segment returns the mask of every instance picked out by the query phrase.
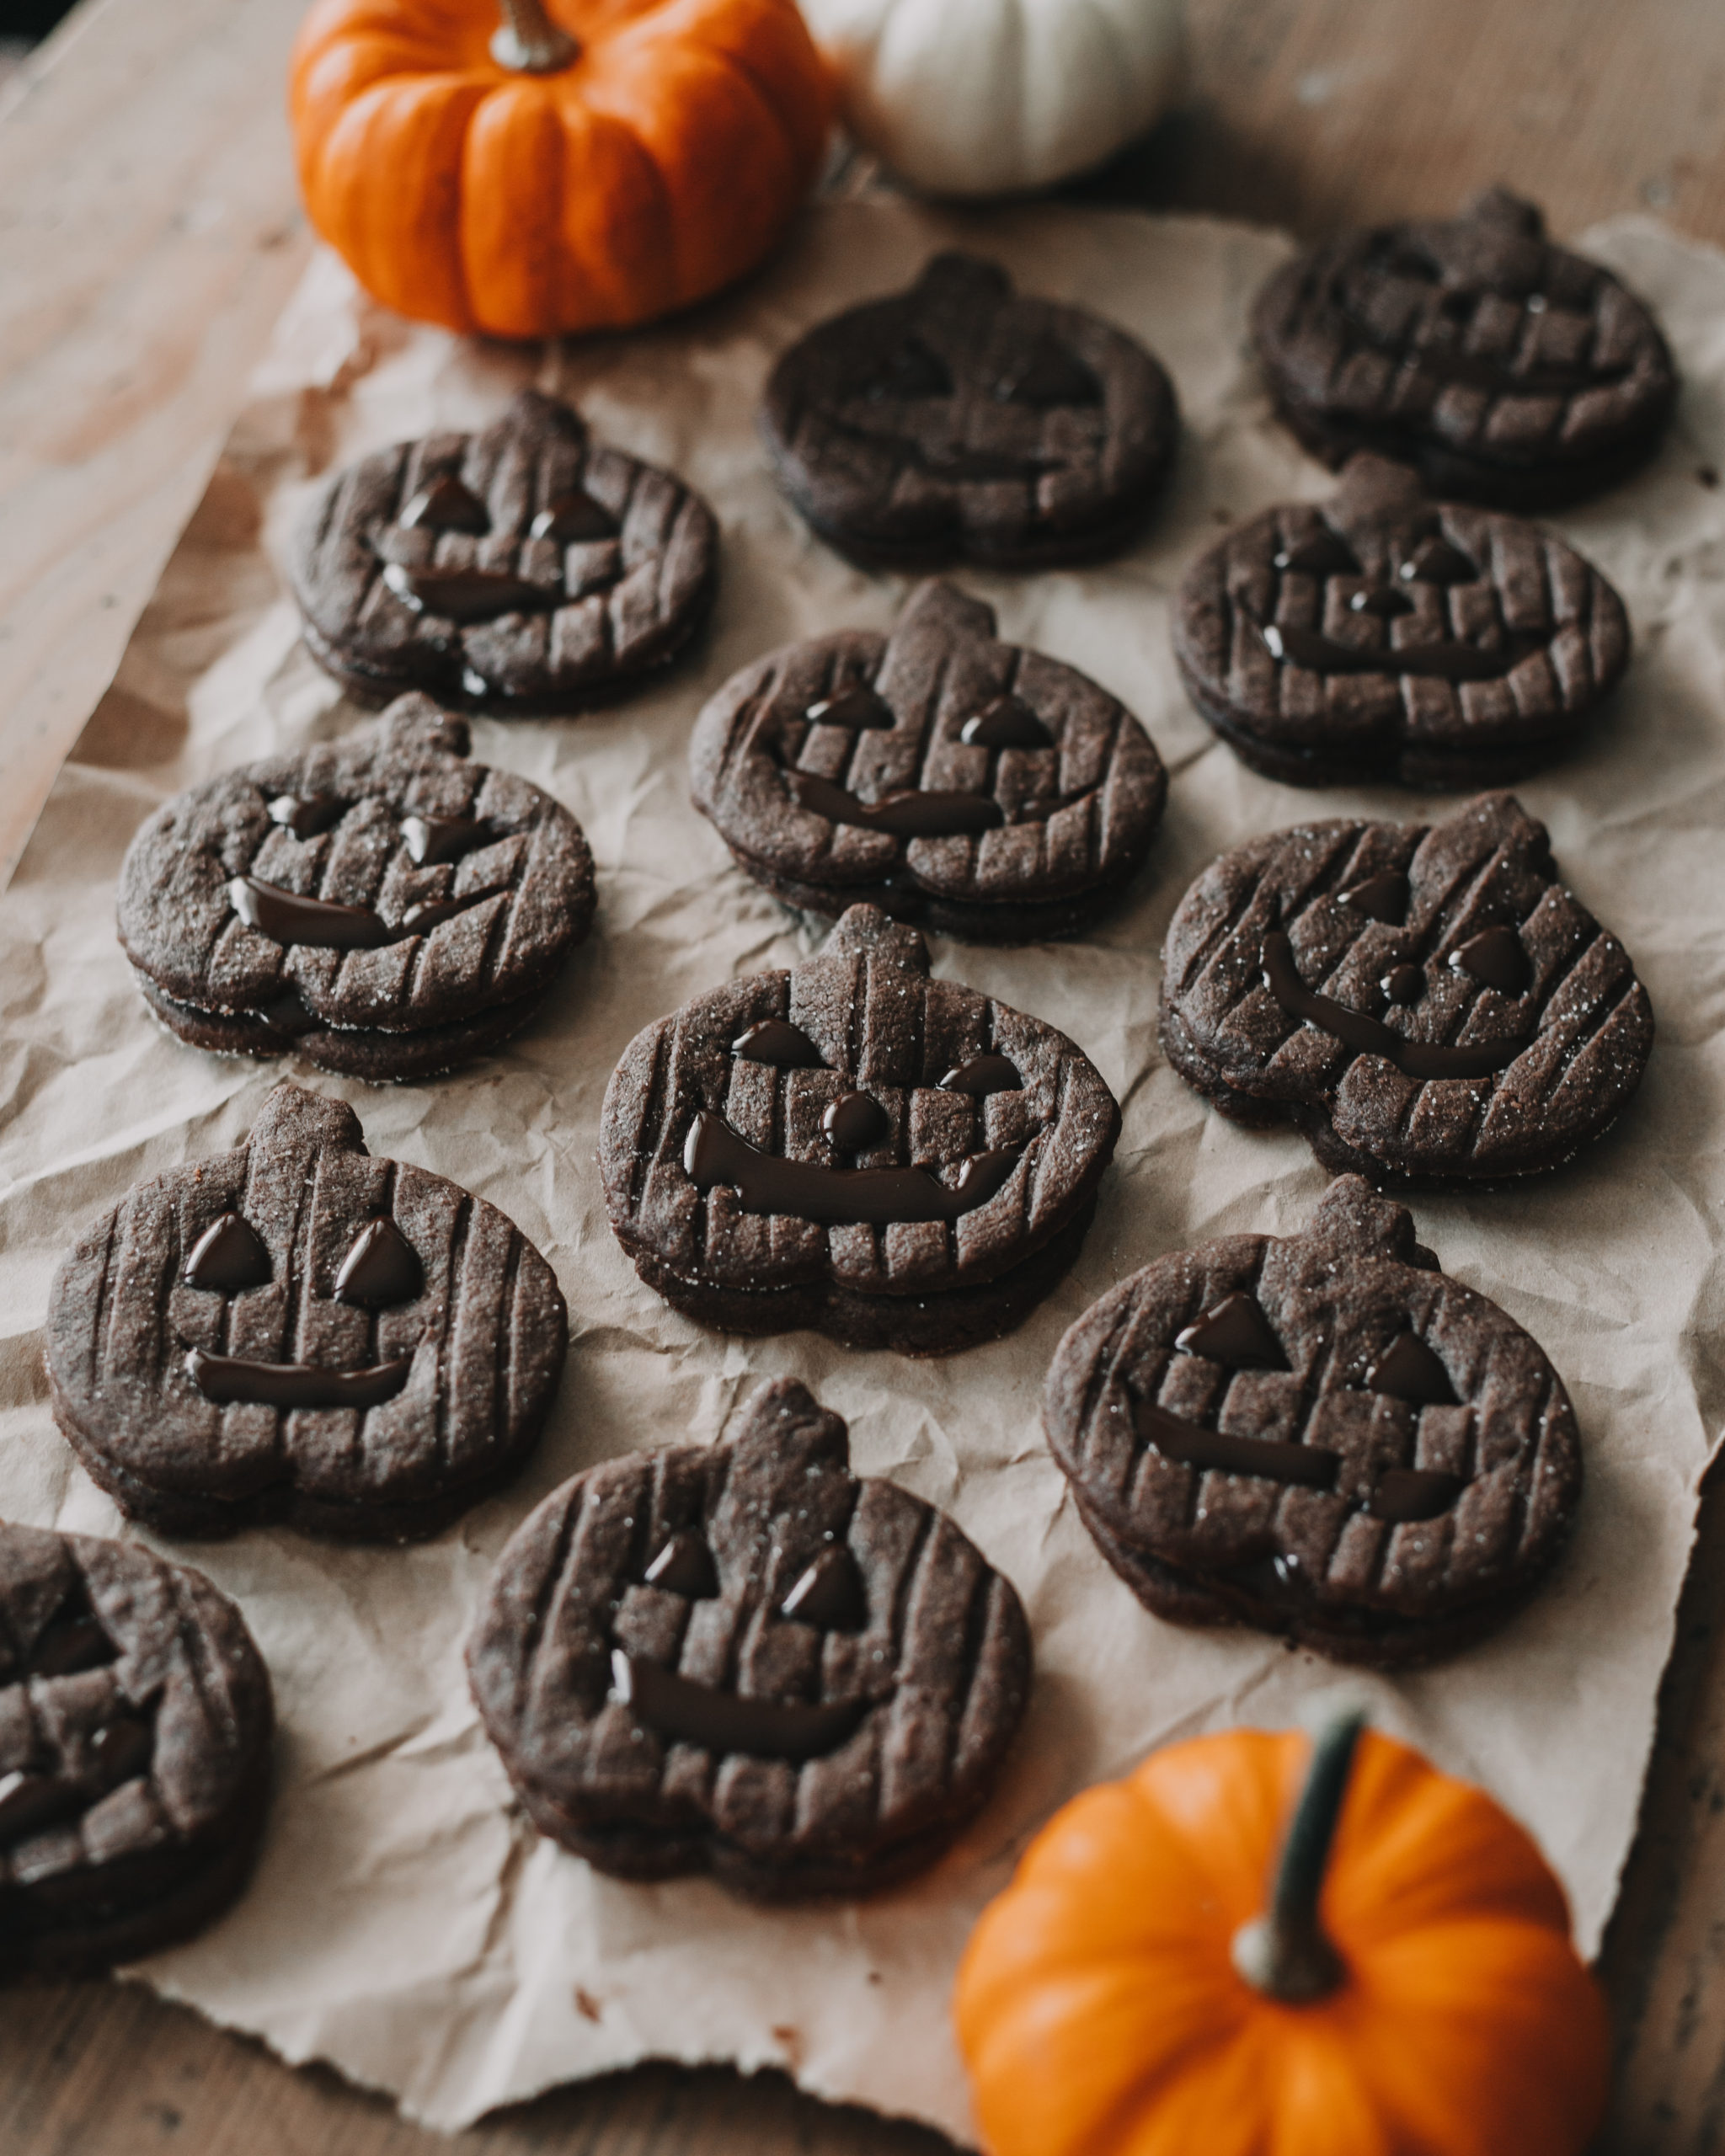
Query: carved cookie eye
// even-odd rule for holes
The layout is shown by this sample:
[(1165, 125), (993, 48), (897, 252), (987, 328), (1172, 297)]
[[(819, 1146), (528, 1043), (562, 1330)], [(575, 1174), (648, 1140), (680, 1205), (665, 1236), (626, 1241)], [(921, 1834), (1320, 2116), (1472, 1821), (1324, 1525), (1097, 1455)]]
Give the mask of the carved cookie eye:
[(403, 510), (398, 520), (403, 527), (463, 532), (481, 536), (490, 531), (490, 518), (485, 503), (454, 475), (445, 472), (416, 492)]
[(1380, 985), (1389, 1006), (1413, 1006), (1421, 1000), (1425, 989), (1425, 977), (1422, 969), (1411, 963), (1403, 963), (1392, 969), (1381, 980)]
[(617, 536), (620, 528), (617, 518), (606, 507), (579, 488), (558, 494), (533, 518), (528, 533), (532, 539), (549, 539), (563, 545), (595, 542)]
[(1477, 582), (1480, 577), (1479, 568), (1466, 555), (1439, 536), (1434, 536), (1424, 539), (1401, 565), (1398, 573), (1401, 580), (1447, 586)]
[(391, 1219), (381, 1217), (363, 1228), (346, 1255), (337, 1274), (334, 1294), (338, 1301), (372, 1310), (411, 1301), (422, 1292), (424, 1269), (414, 1247)]
[(483, 835), (489, 835), (489, 826), (484, 819), (460, 817), (448, 818), (413, 814), (403, 819), (401, 828), (403, 842), (412, 862), (420, 866), (446, 862), (457, 857)]
[(991, 749), (1053, 747), (1055, 736), (1024, 699), (1007, 693), (991, 699), (982, 709), (964, 720), (959, 737), (964, 744)]
[(1355, 592), (1348, 601), (1350, 610), (1386, 621), (1401, 617), (1414, 611), (1413, 603), (1403, 592), (1390, 588), (1372, 587)]
[(271, 821), (302, 840), (322, 833), (339, 820), (346, 805), (339, 797), (328, 794), (298, 795), (286, 793), (270, 798), (266, 808)]
[(754, 1024), (730, 1044), (732, 1054), (740, 1059), (782, 1068), (827, 1068), (825, 1059), (817, 1045), (801, 1029), (784, 1020), (769, 1019)]
[(113, 1662), (119, 1654), (81, 1587), (67, 1593), (24, 1658), (24, 1674), (34, 1678), (52, 1678), (76, 1673)]
[(869, 1095), (851, 1091), (830, 1103), (822, 1118), (822, 1128), (836, 1146), (849, 1151), (860, 1151), (879, 1145), (889, 1134), (893, 1124), (886, 1111)]
[(1407, 876), (1399, 872), (1386, 870), (1373, 875), (1341, 894), (1341, 902), (1374, 921), (1386, 926), (1402, 926), (1405, 921), (1412, 891)]
[(823, 1550), (803, 1572), (780, 1604), (780, 1614), (783, 1618), (826, 1630), (856, 1631), (864, 1628), (868, 1621), (868, 1593), (855, 1560), (846, 1545), (836, 1544)]
[(993, 393), (996, 401), (1022, 404), (1039, 409), (1100, 404), (1103, 401), (1102, 386), (1091, 369), (1075, 354), (1050, 335), (1034, 339), (1027, 349), (1012, 360), (995, 382)]
[(1451, 1406), (1459, 1404), (1449, 1374), (1435, 1353), (1411, 1329), (1398, 1337), (1366, 1373), (1365, 1388), (1418, 1406), (1432, 1405)]
[(267, 1249), (255, 1231), (236, 1210), (223, 1213), (202, 1233), (190, 1254), (182, 1274), (185, 1284), (193, 1288), (228, 1294), (269, 1283), (273, 1272)]
[(838, 727), (850, 731), (889, 730), (897, 724), (892, 707), (873, 690), (860, 683), (852, 683), (807, 706), (803, 715), (809, 723)]
[(1351, 549), (1339, 536), (1327, 527), (1274, 553), (1273, 563), (1279, 571), (1326, 578), (1332, 575), (1360, 574), (1360, 566)]
[(1512, 929), (1499, 926), (1481, 931), (1451, 953), (1448, 963), (1452, 970), (1466, 974), (1482, 984), (1509, 995), (1521, 995), (1530, 984), (1533, 973), (1522, 940)]
[(939, 1081), (938, 1090), (959, 1092), (980, 1098), (998, 1092), (1023, 1091), (1023, 1079), (1007, 1057), (996, 1054), (981, 1054), (948, 1071)]
[(699, 1534), (691, 1529), (675, 1532), (655, 1555), (642, 1576), (646, 1583), (689, 1600), (712, 1599), (720, 1593), (716, 1565), (708, 1545)]
[(1260, 1304), (1251, 1294), (1236, 1291), (1178, 1334), (1175, 1343), (1177, 1352), (1220, 1363), (1226, 1367), (1287, 1371), (1290, 1367), (1284, 1351)]
[(874, 371), (863, 392), (871, 400), (879, 401), (951, 397), (954, 386), (951, 374), (944, 361), (919, 338), (908, 338)]

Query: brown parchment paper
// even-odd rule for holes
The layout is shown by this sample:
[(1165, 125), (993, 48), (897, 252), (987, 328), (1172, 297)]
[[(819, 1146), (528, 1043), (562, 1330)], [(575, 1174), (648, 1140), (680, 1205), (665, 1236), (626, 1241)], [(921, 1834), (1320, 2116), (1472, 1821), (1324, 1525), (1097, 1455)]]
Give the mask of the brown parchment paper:
[[(724, 522), (723, 590), (713, 632), (663, 686), (596, 718), (475, 726), (475, 752), (547, 786), (583, 820), (601, 866), (601, 920), (537, 1024), (503, 1055), (431, 1086), (377, 1091), (312, 1075), (359, 1108), (371, 1146), (458, 1178), (511, 1214), (556, 1265), (572, 1311), (570, 1364), (551, 1428), (520, 1484), (432, 1544), (408, 1551), (331, 1550), (275, 1531), (185, 1552), (241, 1602), (275, 1673), (282, 1713), (278, 1791), (259, 1874), (241, 1907), (200, 1941), (143, 1965), (144, 1979), (298, 2060), (321, 2057), (438, 2125), (646, 2055), (783, 2065), (807, 2088), (969, 2133), (946, 1994), (969, 1924), (1053, 1806), (1162, 1742), (1236, 1721), (1285, 1724), (1336, 1682), (1327, 1666), (1246, 1633), (1185, 1634), (1145, 1614), (1092, 1550), (1039, 1434), (1039, 1385), (1060, 1331), (1103, 1288), (1157, 1253), (1219, 1231), (1297, 1230), (1324, 1184), (1302, 1141), (1226, 1126), (1162, 1064), (1154, 1040), (1160, 939), (1176, 899), (1210, 855), (1258, 830), (1344, 810), (1416, 814), (1407, 796), (1290, 791), (1246, 773), (1185, 707), (1169, 656), (1169, 601), (1183, 563), (1228, 520), (1330, 483), (1272, 421), (1245, 343), (1248, 297), (1288, 243), (1221, 222), (1044, 208), (969, 219), (879, 200), (815, 209), (785, 259), (730, 301), (658, 332), (541, 355), (460, 341), (379, 314), (325, 259), (291, 305), (222, 463), (45, 814), (3, 910), (0, 996), (0, 1510), (13, 1518), (107, 1533), (117, 1522), (56, 1435), (44, 1395), (39, 1332), (52, 1267), (78, 1223), (144, 1175), (237, 1142), (280, 1070), (188, 1050), (147, 1020), (112, 935), (112, 883), (129, 835), (165, 793), (227, 763), (345, 729), (356, 718), (303, 654), (273, 563), (314, 478), (334, 462), (430, 426), (483, 423), (525, 379), (571, 393), (604, 434), (689, 476)], [(1125, 1107), (1125, 1134), (1076, 1272), (1012, 1340), (941, 1364), (847, 1355), (804, 1333), (745, 1345), (702, 1333), (640, 1289), (606, 1225), (592, 1156), (606, 1077), (632, 1033), (714, 979), (806, 953), (818, 940), (741, 877), (686, 799), (686, 736), (703, 696), (740, 663), (793, 636), (892, 619), (904, 586), (851, 571), (804, 531), (767, 480), (752, 414), (772, 357), (830, 309), (907, 281), (935, 244), (985, 244), (1028, 286), (1092, 304), (1146, 338), (1176, 376), (1188, 430), (1172, 494), (1141, 547), (1113, 566), (1018, 580), (962, 575), (999, 608), (1003, 632), (1084, 667), (1140, 713), (1175, 775), (1165, 830), (1130, 904), (1084, 942), (1001, 953), (936, 942), (936, 967), (1064, 1027), (1089, 1050)], [(1524, 789), (1573, 884), (1631, 947), (1653, 995), (1660, 1039), (1640, 1097), (1606, 1143), (1526, 1192), (1421, 1203), (1422, 1238), (1541, 1338), (1575, 1396), (1588, 1453), (1580, 1530), (1559, 1577), (1502, 1636), (1445, 1668), (1394, 1683), (1360, 1679), (1383, 1723), (1493, 1790), (1536, 1833), (1569, 1887), (1583, 1949), (1596, 1946), (1632, 1832), (1702, 1467), (1721, 1423), (1725, 1170), (1725, 259), (1637, 221), (1589, 237), (1663, 311), (1688, 382), (1679, 427), (1653, 471), (1562, 526), (1624, 590), (1639, 641), (1631, 680), (1581, 756)], [(527, 1508), (562, 1477), (621, 1449), (714, 1438), (756, 1380), (795, 1373), (851, 1421), (855, 1463), (947, 1507), (1021, 1588), (1034, 1627), (1039, 1678), (1022, 1747), (996, 1801), (947, 1862), (907, 1889), (865, 1905), (766, 1914), (697, 1880), (645, 1888), (606, 1881), (525, 1830), (467, 1700), (459, 1649), (498, 1549)]]

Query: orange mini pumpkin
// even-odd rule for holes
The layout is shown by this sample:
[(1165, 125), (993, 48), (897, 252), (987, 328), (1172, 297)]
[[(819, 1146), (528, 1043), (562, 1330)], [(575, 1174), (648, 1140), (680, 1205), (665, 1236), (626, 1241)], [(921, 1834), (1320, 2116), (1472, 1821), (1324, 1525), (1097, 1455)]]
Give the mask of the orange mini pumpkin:
[(310, 221), (375, 296), (400, 312), (457, 329), (519, 339), (641, 323), (702, 298), (755, 266), (781, 235), (814, 176), (829, 123), (833, 91), (793, 0), (557, 0), (554, 21), (531, 0), (317, 0), (294, 48), (290, 100), (301, 184)]
[[(984, 2143), (991, 2156), (1578, 2156), (1602, 2116), (1608, 2083), (1608, 2031), (1601, 1996), (1571, 1945), (1564, 1893), (1530, 1838), (1492, 1799), (1348, 1716), (1318, 1741), (1240, 1730), (1157, 1753), (1124, 1780), (1092, 1789), (1062, 1809), (1030, 1847), (1012, 1883), (982, 1915), (960, 1969), (954, 2009)], [(1267, 1913), (1260, 1914), (1290, 1810), (1294, 1812)]]

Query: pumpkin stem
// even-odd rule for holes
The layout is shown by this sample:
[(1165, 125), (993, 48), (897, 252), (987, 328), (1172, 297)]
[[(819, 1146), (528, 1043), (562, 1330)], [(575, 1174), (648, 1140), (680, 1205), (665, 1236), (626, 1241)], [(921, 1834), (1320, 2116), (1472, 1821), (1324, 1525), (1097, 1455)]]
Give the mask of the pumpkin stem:
[(1235, 1967), (1248, 1983), (1270, 1997), (1288, 2004), (1311, 2003), (1334, 1991), (1345, 1978), (1344, 1963), (1321, 1929), (1317, 1910), (1331, 1849), (1359, 1741), (1367, 1718), (1363, 1709), (1354, 1708), (1337, 1715), (1316, 1738), (1304, 1787), (1292, 1817), (1277, 1870), (1269, 1911), (1236, 1933), (1231, 1950)]
[(490, 40), (490, 53), (499, 64), (512, 72), (549, 74), (568, 67), (579, 54), (578, 43), (550, 19), (540, 0), (499, 0), (505, 20)]

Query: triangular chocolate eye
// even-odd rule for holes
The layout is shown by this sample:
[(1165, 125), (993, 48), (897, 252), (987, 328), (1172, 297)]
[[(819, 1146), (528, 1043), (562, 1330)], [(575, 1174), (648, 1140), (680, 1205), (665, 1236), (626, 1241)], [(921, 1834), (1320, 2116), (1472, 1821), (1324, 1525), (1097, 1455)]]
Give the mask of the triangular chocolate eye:
[(435, 531), (456, 531), (478, 536), (489, 532), (491, 520), (484, 502), (457, 478), (446, 472), (414, 494), (400, 514), (398, 523), (408, 529), (423, 526)]
[(890, 729), (897, 723), (891, 707), (872, 690), (861, 684), (852, 684), (808, 706), (804, 715), (808, 723), (856, 730)]
[(646, 1583), (690, 1600), (713, 1598), (719, 1594), (719, 1584), (716, 1566), (708, 1545), (699, 1534), (688, 1529), (675, 1532), (654, 1557), (643, 1576)]
[(558, 495), (532, 519), (528, 535), (534, 539), (551, 539), (563, 545), (606, 539), (617, 536), (620, 528), (613, 513), (585, 491), (578, 488)]
[(1399, 1336), (1366, 1374), (1366, 1389), (1418, 1406), (1459, 1404), (1445, 1366), (1426, 1343), (1411, 1330)]
[(938, 1089), (980, 1098), (998, 1092), (1023, 1091), (1024, 1082), (1020, 1074), (1007, 1056), (985, 1052), (948, 1070), (938, 1082)]
[(189, 1256), (182, 1277), (188, 1286), (227, 1294), (269, 1283), (273, 1273), (267, 1249), (255, 1231), (237, 1211), (222, 1214), (200, 1237)]
[(767, 1019), (751, 1027), (731, 1043), (731, 1053), (740, 1059), (782, 1068), (826, 1068), (825, 1059), (818, 1047), (801, 1029), (784, 1020)]
[(324, 794), (298, 796), (290, 793), (276, 796), (267, 803), (267, 812), (271, 820), (301, 839), (318, 835), (339, 821), (346, 805), (339, 797)]
[(465, 818), (442, 818), (414, 814), (403, 818), (401, 827), (403, 838), (411, 860), (418, 866), (440, 863), (456, 858), (489, 829), (484, 819)]
[(424, 1283), (423, 1266), (414, 1248), (389, 1218), (374, 1219), (361, 1232), (346, 1255), (336, 1278), (334, 1299), (351, 1305), (376, 1309), (409, 1301), (421, 1292)]
[(1402, 564), (1398, 574), (1402, 581), (1414, 581), (1439, 585), (1450, 585), (1476, 582), (1480, 575), (1477, 565), (1465, 554), (1441, 537), (1434, 536), (1423, 541)]
[(866, 387), (865, 394), (875, 401), (951, 397), (954, 387), (951, 374), (942, 358), (919, 339), (909, 338), (876, 369)]
[(1407, 878), (1399, 872), (1386, 870), (1373, 875), (1341, 894), (1341, 902), (1370, 919), (1384, 925), (1402, 926), (1405, 921), (1411, 894)]
[(1065, 406), (1095, 405), (1103, 403), (1103, 387), (1091, 369), (1075, 354), (1050, 336), (1037, 338), (1025, 352), (1012, 360), (995, 382), (993, 394), (997, 401), (1019, 403), (1045, 409)]
[(1229, 1368), (1253, 1368), (1285, 1372), (1290, 1367), (1284, 1351), (1259, 1303), (1247, 1293), (1232, 1294), (1176, 1337), (1177, 1351), (1217, 1362)]
[(1508, 926), (1498, 926), (1482, 931), (1451, 953), (1449, 961), (1450, 968), (1506, 995), (1519, 995), (1525, 991), (1531, 979), (1531, 968), (1521, 938)]
[(154, 1749), (152, 1731), (143, 1723), (128, 1716), (120, 1716), (98, 1730), (89, 1742), (88, 1755), (92, 1771), (104, 1790), (115, 1788), (142, 1773), (150, 1762)]
[(1359, 564), (1350, 549), (1339, 536), (1325, 527), (1292, 545), (1279, 551), (1274, 557), (1274, 566), (1280, 571), (1319, 577), (1359, 573)]
[(857, 1563), (846, 1545), (838, 1544), (824, 1550), (800, 1575), (780, 1605), (781, 1616), (823, 1630), (849, 1631), (861, 1630), (868, 1623), (868, 1595)]
[(72, 1674), (117, 1661), (119, 1652), (89, 1604), (87, 1593), (80, 1586), (69, 1593), (32, 1645), (24, 1662), (29, 1676), (45, 1678)]
[(1009, 694), (995, 697), (963, 723), (959, 738), (966, 745), (978, 745), (989, 749), (1050, 747), (1055, 736), (1029, 705), (1021, 698)]
[(1402, 593), (1396, 590), (1375, 587), (1354, 592), (1348, 602), (1350, 610), (1386, 621), (1402, 617), (1414, 611), (1413, 602)]

